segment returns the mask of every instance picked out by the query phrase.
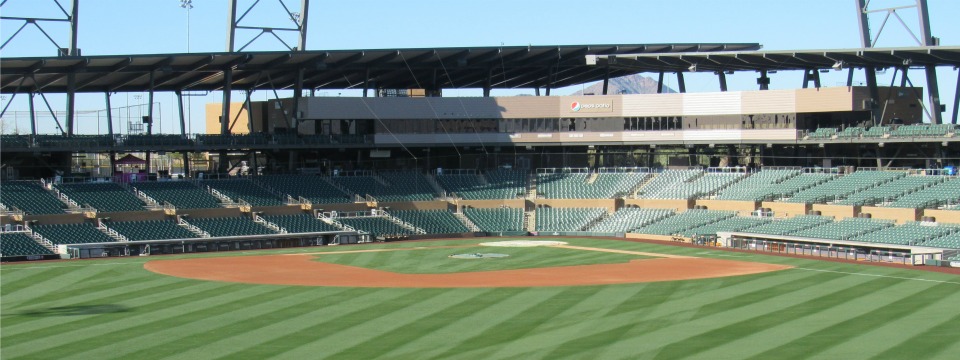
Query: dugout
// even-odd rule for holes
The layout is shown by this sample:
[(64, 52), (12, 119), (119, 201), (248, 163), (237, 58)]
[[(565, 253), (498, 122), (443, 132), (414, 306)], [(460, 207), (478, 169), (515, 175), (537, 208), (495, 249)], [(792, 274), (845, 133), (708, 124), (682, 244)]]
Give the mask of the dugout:
[(753, 251), (855, 260), (860, 261), (887, 262), (914, 265), (925, 265), (928, 260), (943, 260), (950, 249), (908, 245), (902, 245), (812, 238), (733, 232), (717, 232), (717, 243), (725, 247)]
[(184, 239), (156, 240), (101, 243), (69, 244), (57, 246), (60, 257), (66, 259), (156, 255), (251, 250), (287, 248), (361, 243), (370, 241), (368, 234), (351, 231), (338, 231), (336, 232), (318, 232), (218, 237)]

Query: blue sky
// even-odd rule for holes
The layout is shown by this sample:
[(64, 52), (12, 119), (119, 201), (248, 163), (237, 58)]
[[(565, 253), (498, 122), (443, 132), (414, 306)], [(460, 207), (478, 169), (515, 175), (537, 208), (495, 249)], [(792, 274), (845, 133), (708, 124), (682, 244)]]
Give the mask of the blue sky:
[[(759, 42), (767, 50), (798, 50), (860, 48), (854, 0), (739, 0), (717, 1), (610, 0), (593, 3), (567, 0), (375, 1), (312, 1), (309, 16), (307, 50), (333, 49), (406, 48), (473, 46), (701, 42)], [(188, 52), (187, 10), (180, 7), (180, 0), (80, 0), (79, 46), (85, 55), (168, 53)], [(226, 50), (227, 0), (193, 0), (193, 9), (189, 11), (189, 48), (191, 52), (215, 52)], [(944, 45), (960, 45), (960, 0), (928, 0), (932, 32)], [(29, 26), (0, 53), (0, 57), (43, 56), (55, 54), (54, 46), (36, 29)], [(6, 16), (62, 17), (53, 0), (9, 0), (0, 10)], [(291, 25), (276, 0), (261, 0), (242, 24), (284, 27)], [(917, 45), (896, 18), (890, 17), (876, 46), (880, 47)], [(157, 94), (159, 117), (155, 131), (177, 132), (175, 104), (172, 94)], [(939, 69), (941, 100), (947, 107), (947, 119), (952, 109), (958, 71), (947, 68)], [(719, 91), (714, 74), (687, 74), (686, 81), (689, 92)], [(95, 112), (79, 117), (78, 133), (106, 133), (103, 112), (98, 120)], [(728, 77), (730, 90), (756, 90), (756, 74), (743, 72)], [(802, 72), (780, 72), (774, 76), (771, 88), (800, 88)], [(192, 118), (203, 119), (203, 104), (220, 101), (221, 93), (190, 98)], [(103, 94), (78, 96), (78, 111), (104, 109)], [(8, 112), (5, 131), (29, 132), (29, 123), (21, 111), (12, 122)], [(279, 50), (283, 47), (274, 39), (263, 37), (249, 46), (248, 50)], [(44, 27), (62, 47), (67, 43), (66, 25), (55, 24)], [(145, 94), (138, 100), (133, 93), (112, 95), (113, 107), (145, 101)], [(837, 86), (845, 82), (846, 72), (823, 73), (822, 86)], [(912, 0), (871, 0), (871, 8), (914, 4)], [(916, 10), (908, 9), (897, 12), (916, 34)], [(7, 21), (0, 25), (0, 39), (5, 41), (21, 24)], [(52, 119), (41, 115), (39, 129), (43, 134), (57, 131)], [(447, 90), (445, 96), (479, 96), (479, 90)], [(22, 111), (27, 109), (26, 96), (18, 95), (9, 109)], [(63, 110), (63, 95), (47, 96), (55, 110)], [(885, 14), (871, 14), (871, 25), (875, 35)], [(922, 72), (912, 71), (910, 77), (915, 85), (926, 86)], [(494, 96), (533, 92), (528, 89), (492, 91)], [(237, 36), (238, 49), (256, 33), (240, 32)], [(192, 132), (203, 131), (202, 119), (192, 122)], [(879, 79), (881, 85), (890, 85), (890, 70)], [(299, 9), (299, 0), (284, 0), (290, 9)], [(239, 14), (254, 0), (239, 0)], [(122, 133), (125, 111), (114, 122)], [(259, 91), (253, 98), (260, 101), (273, 95)], [(297, 43), (293, 33), (284, 38), (291, 44)], [(580, 87), (555, 92), (563, 95)], [(328, 91), (323, 94), (334, 96), (342, 92)], [(4, 95), (3, 106), (11, 96)], [(675, 85), (670, 76), (667, 85)], [(344, 96), (356, 95), (345, 90)]]

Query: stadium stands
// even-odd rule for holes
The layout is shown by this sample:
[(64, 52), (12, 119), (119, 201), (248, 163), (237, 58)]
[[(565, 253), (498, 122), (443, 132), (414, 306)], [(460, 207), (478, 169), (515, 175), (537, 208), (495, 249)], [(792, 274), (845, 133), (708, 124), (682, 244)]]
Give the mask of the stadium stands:
[(179, 239), (192, 238), (197, 238), (198, 236), (173, 221), (165, 220), (150, 220), (146, 221), (108, 222), (104, 225), (127, 237), (130, 241), (145, 240)]
[(15, 207), (28, 214), (63, 214), (66, 205), (56, 198), (53, 193), (43, 188), (40, 182), (36, 181), (4, 181), (0, 187), (0, 202), (10, 208)]
[(218, 208), (222, 206), (221, 202), (205, 190), (198, 187), (191, 182), (185, 181), (165, 181), (161, 182), (140, 182), (131, 184), (131, 186), (149, 196), (160, 203), (168, 202), (179, 209), (187, 209)]
[(287, 215), (262, 215), (263, 219), (276, 225), (290, 233), (317, 232), (340, 231), (340, 229), (336, 227), (307, 214), (291, 214)]
[(46, 238), (55, 244), (75, 244), (90, 243), (115, 242), (116, 240), (98, 229), (97, 227), (90, 223), (81, 223), (77, 224), (59, 224), (37, 225), (32, 226), (32, 230)]
[(780, 220), (776, 220), (763, 224), (741, 230), (742, 232), (771, 235), (783, 235), (792, 234), (807, 229), (828, 223), (833, 222), (833, 218), (831, 217), (816, 215), (802, 215)]
[[(941, 237), (928, 240), (920, 245), (926, 246), (935, 247), (942, 247), (947, 248), (960, 249), (960, 232), (955, 232)], [(954, 260), (960, 260), (960, 258), (958, 258)]]
[(911, 125), (903, 125), (890, 132), (891, 137), (942, 137), (947, 135), (956, 131), (956, 124), (913, 124)]
[(631, 190), (651, 175), (646, 172), (603, 172), (599, 173), (579, 172), (561, 172), (539, 173), (537, 177), (537, 193), (545, 198), (562, 199), (599, 199), (628, 196)]
[(436, 175), (437, 182), (450, 193), (455, 193), (461, 198), (470, 200), (487, 199), (508, 199), (522, 197), (526, 191), (526, 175), (520, 171), (505, 169), (497, 169), (489, 171), (482, 175), (468, 172), (456, 173), (449, 171)]
[(735, 216), (734, 212), (700, 209), (692, 209), (681, 213), (671, 216), (636, 229), (631, 232), (636, 233), (656, 235), (675, 235), (687, 230), (692, 229), (723, 220)]
[(50, 255), (54, 253), (38, 243), (25, 232), (0, 232), (0, 257), (24, 256), (33, 255)]
[(792, 195), (786, 202), (801, 203), (801, 202), (812, 203), (822, 203), (840, 200), (850, 194), (883, 184), (890, 181), (906, 176), (906, 172), (892, 171), (858, 171), (851, 174), (840, 177), (813, 187), (802, 190)]
[(704, 173), (699, 169), (691, 169), (681, 170), (671, 169), (662, 171), (651, 180), (640, 188), (636, 195), (637, 198), (643, 198), (647, 199), (658, 198), (658, 193), (663, 190), (677, 187), (686, 182), (689, 182)]
[(504, 231), (525, 231), (523, 221), (523, 210), (518, 208), (466, 208), (463, 212), (473, 223), (483, 231), (495, 232)]
[(685, 237), (693, 237), (697, 235), (712, 235), (722, 231), (738, 232), (742, 230), (764, 224), (772, 221), (768, 218), (734, 216), (712, 223), (702, 225), (695, 228), (685, 230), (680, 232), (681, 235)]
[(353, 201), (352, 196), (349, 196), (342, 191), (318, 176), (312, 175), (265, 175), (254, 178), (256, 182), (281, 194), (291, 195), (295, 198), (299, 197), (303, 197), (316, 204), (348, 203)]
[(395, 223), (383, 217), (377, 216), (367, 216), (363, 217), (353, 217), (347, 218), (341, 217), (333, 219), (340, 223), (351, 226), (355, 229), (364, 231), (370, 233), (373, 238), (382, 237), (395, 236), (412, 235), (414, 232)]
[(556, 208), (542, 207), (537, 209), (536, 214), (536, 227), (537, 231), (581, 231), (583, 227), (593, 220), (598, 218), (604, 214), (606, 210), (602, 208)]
[(669, 199), (686, 199), (702, 197), (710, 195), (742, 179), (747, 174), (740, 172), (708, 172), (687, 182), (676, 183), (675, 186), (664, 188), (645, 193), (645, 198)]
[(665, 209), (641, 208), (626, 207), (618, 210), (611, 215), (605, 218), (588, 229), (589, 231), (614, 233), (625, 232), (630, 232), (638, 228), (674, 214), (673, 210)]
[(838, 133), (837, 128), (819, 128), (812, 132), (807, 135), (811, 139), (830, 139)]
[(920, 245), (925, 241), (942, 237), (960, 230), (957, 226), (939, 225), (933, 223), (917, 222), (910, 222), (902, 225), (885, 228), (878, 231), (852, 238), (850, 240), (855, 241), (904, 245)]
[(766, 170), (766, 169), (752, 174), (740, 181), (720, 191), (715, 199), (722, 200), (763, 201), (771, 192), (782, 190), (778, 184), (801, 174), (799, 169), (788, 169)]
[(408, 171), (399, 171), (381, 174), (381, 176), (366, 175), (336, 176), (330, 178), (336, 183), (360, 195), (371, 195), (379, 201), (395, 202), (406, 201), (430, 201), (435, 199), (435, 191), (426, 179), (421, 173)]
[(893, 222), (882, 220), (877, 220), (866, 218), (848, 218), (841, 221), (832, 222), (794, 232), (788, 235), (803, 237), (816, 238), (823, 239), (848, 240), (886, 228), (894, 226)]
[(946, 205), (956, 204), (960, 203), (960, 178), (954, 178), (943, 182), (899, 197), (886, 205), (888, 207), (911, 208), (935, 208)]
[(234, 201), (242, 200), (254, 206), (276, 206), (283, 205), (283, 201), (276, 195), (263, 188), (258, 186), (249, 179), (221, 179), (217, 180), (206, 180), (201, 182), (202, 185), (208, 186), (229, 197)]
[(125, 189), (118, 184), (110, 182), (100, 182), (96, 183), (79, 183), (59, 184), (53, 185), (58, 189), (80, 205), (89, 205), (101, 212), (110, 212), (141, 211), (145, 210), (145, 204), (131, 192)]
[(842, 205), (873, 205), (882, 203), (909, 193), (916, 192), (917, 190), (930, 187), (947, 179), (941, 176), (907, 176), (883, 184), (875, 187), (855, 192), (847, 195), (845, 199), (836, 202), (833, 204)]
[(464, 233), (470, 231), (467, 227), (449, 211), (443, 210), (393, 210), (390, 214), (416, 227), (423, 229), (426, 233), (433, 234)]
[(272, 230), (255, 222), (247, 217), (222, 217), (218, 218), (192, 218), (186, 219), (187, 222), (205, 231), (214, 237), (229, 236), (254, 235), (275, 234)]

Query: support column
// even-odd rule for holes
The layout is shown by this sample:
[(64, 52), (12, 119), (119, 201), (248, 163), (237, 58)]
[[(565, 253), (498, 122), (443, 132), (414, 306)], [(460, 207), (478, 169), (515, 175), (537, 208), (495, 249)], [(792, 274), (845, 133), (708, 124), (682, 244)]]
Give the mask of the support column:
[(299, 32), (298, 51), (305, 51), (306, 49), (307, 34), (308, 16), (309, 10), (308, 8), (310, 0), (301, 0), (300, 20), (299, 27)]
[(609, 82), (610, 78), (610, 69), (609, 64), (605, 69), (602, 88), (602, 95), (608, 95)]
[(37, 134), (36, 118), (35, 111), (34, 98), (35, 94), (33, 92), (29, 92), (29, 103), (28, 101), (29, 106), (31, 129), (31, 133), (32, 137), (31, 142), (35, 141)]
[(483, 97), (490, 97), (492, 82), (493, 69), (492, 68), (488, 69), (487, 68), (487, 73), (484, 80), (483, 89)]
[(550, 96), (552, 87), (552, 83), (554, 71), (553, 67), (549, 67), (546, 85), (546, 96)]
[[(179, 122), (180, 124), (181, 135), (185, 140), (187, 137), (187, 132), (185, 124), (185, 114), (183, 100), (183, 95), (182, 90), (176, 90), (175, 93), (177, 97), (178, 105)], [(182, 158), (183, 164), (183, 170), (184, 174), (188, 177), (190, 176), (189, 165), (189, 157), (187, 151), (181, 151)]]
[(536, 96), (541, 96), (540, 89), (539, 85), (534, 87), (535, 95)]
[(226, 42), (226, 52), (234, 52), (235, 36), (236, 26), (237, 4), (237, 0), (228, 0), (228, 28)]
[(294, 89), (291, 120), (292, 122), (289, 126), (294, 133), (298, 133), (299, 123), (300, 119), (299, 104), (302, 97), (304, 69), (300, 67), (297, 71), (297, 76), (295, 80)]
[(677, 72), (676, 74), (677, 76), (679, 92), (681, 93), (685, 93), (686, 92), (685, 85), (684, 77), (682, 72)]
[(66, 116), (65, 120), (67, 129), (67, 136), (73, 136), (75, 129), (75, 105), (76, 75), (72, 71), (67, 76), (67, 83)]
[(866, 80), (870, 96), (868, 108), (871, 112), (871, 116), (874, 124), (882, 124), (880, 116), (882, 115), (878, 111), (879, 91), (877, 83), (875, 67), (864, 67)]
[[(230, 121), (230, 108), (232, 85), (232, 68), (229, 67), (223, 70), (224, 77), (223, 96), (221, 118), (221, 135), (226, 136), (230, 135), (229, 123)], [(220, 173), (226, 173), (229, 169), (229, 164), (226, 150), (221, 150), (219, 153), (219, 160), (218, 169)], [(231, 0), (231, 4), (235, 2), (235, 0)]]
[(960, 69), (958, 69), (958, 75), (955, 93), (954, 103), (952, 115), (952, 124), (958, 124), (958, 114), (960, 114)]
[(904, 66), (904, 67), (900, 69), (901, 73), (901, 78), (900, 87), (903, 88), (907, 87), (908, 81), (908, 67)]
[[(254, 127), (252, 111), (252, 105), (251, 100), (253, 90), (251, 89), (245, 91), (246, 95), (245, 104), (245, 109), (247, 114), (247, 118), (248, 126), (249, 133), (253, 134), (255, 132)], [(261, 131), (262, 133), (262, 128)]]
[(660, 71), (658, 75), (657, 86), (657, 93), (659, 94), (663, 93), (664, 73), (663, 71)]
[(365, 75), (363, 89), (363, 93), (362, 97), (364, 97), (364, 98), (368, 97), (368, 93), (370, 78), (370, 70), (368, 67), (365, 72)]
[(928, 95), (928, 101), (930, 104), (931, 111), (930, 112), (932, 124), (943, 124), (942, 113), (942, 109), (940, 101), (937, 76), (936, 71), (936, 67), (932, 65), (929, 65), (925, 67)]
[[(147, 125), (147, 134), (148, 136), (152, 135), (153, 123), (154, 121), (153, 112), (154, 90), (155, 72), (151, 70), (149, 79), (148, 106), (147, 116), (148, 120)], [(151, 154), (148, 150), (145, 153), (145, 166), (144, 170), (149, 177), (151, 170)]]
[(107, 121), (107, 125), (108, 133), (112, 140), (113, 136), (114, 138), (114, 133), (112, 117), (112, 112), (111, 101), (109, 92), (105, 92), (105, 102), (107, 111), (106, 115)]
[(853, 78), (855, 69), (854, 67), (850, 67), (848, 70), (847, 78), (846, 82), (846, 86), (848, 87), (853, 86)]
[(769, 89), (770, 79), (768, 76), (768, 74), (767, 70), (760, 70), (760, 76), (757, 80), (757, 84), (759, 85), (759, 90), (767, 90)]
[(724, 71), (718, 71), (717, 73), (720, 86), (720, 90), (721, 92), (725, 92), (728, 90), (727, 86), (726, 75)]

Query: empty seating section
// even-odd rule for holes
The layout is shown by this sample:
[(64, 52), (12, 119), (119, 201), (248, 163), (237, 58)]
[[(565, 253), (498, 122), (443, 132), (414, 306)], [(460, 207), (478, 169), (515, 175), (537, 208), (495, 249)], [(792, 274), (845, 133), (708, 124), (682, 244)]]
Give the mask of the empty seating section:
[(952, 205), (960, 203), (960, 178), (953, 178), (943, 182), (902, 196), (885, 205), (890, 207), (911, 208), (934, 208), (946, 205)]
[(651, 189), (653, 192), (645, 194), (646, 198), (667, 199), (686, 199), (705, 196), (712, 194), (734, 183), (744, 177), (746, 173), (732, 173), (708, 172), (697, 178), (685, 182), (675, 183), (674, 186), (664, 188), (657, 190)]
[(402, 201), (430, 201), (435, 199), (435, 191), (423, 175), (416, 172), (402, 171), (383, 173), (379, 177), (369, 176), (337, 176), (330, 178), (335, 182), (351, 190), (356, 194), (373, 196), (379, 201), (397, 202)]
[(658, 192), (662, 190), (679, 186), (685, 182), (691, 181), (704, 172), (698, 169), (676, 170), (672, 169), (662, 171), (646, 184), (641, 187), (637, 193), (637, 198), (648, 198), (646, 199), (656, 198)]
[(866, 138), (878, 138), (883, 137), (890, 132), (890, 126), (873, 126), (867, 130), (862, 133), (862, 136)]
[(205, 190), (188, 181), (165, 181), (161, 182), (137, 182), (130, 185), (162, 204), (167, 202), (179, 209), (189, 209), (218, 208), (222, 206), (221, 202), (216, 198)]
[(267, 221), (277, 225), (289, 233), (321, 232), (340, 231), (340, 229), (332, 225), (306, 214), (290, 214), (288, 215), (267, 215), (261, 216)]
[(380, 237), (410, 235), (414, 234), (414, 232), (395, 223), (383, 217), (375, 216), (370, 217), (336, 218), (335, 221), (348, 225), (356, 229), (370, 233), (373, 238)]
[(713, 235), (721, 231), (737, 232), (752, 227), (767, 223), (771, 221), (769, 218), (747, 217), (734, 216), (714, 223), (707, 224), (680, 232), (681, 235), (687, 237), (692, 237), (698, 235)]
[(445, 174), (435, 176), (439, 184), (449, 192), (456, 193), (461, 198), (470, 200), (483, 199), (510, 199), (524, 196), (526, 189), (526, 178), (524, 172), (504, 169), (496, 169), (482, 175), (474, 174)]
[(445, 210), (393, 210), (390, 214), (416, 227), (423, 229), (426, 233), (433, 234), (465, 233), (469, 231), (465, 224), (455, 217), (453, 213)]
[(956, 125), (952, 124), (915, 124), (911, 125), (902, 125), (890, 132), (892, 137), (941, 137), (956, 131)]
[(740, 181), (720, 191), (715, 199), (722, 200), (764, 201), (771, 190), (780, 189), (778, 184), (796, 176), (800, 175), (800, 170), (790, 169), (779, 169), (777, 170), (763, 170), (752, 174)]
[(43, 188), (40, 182), (36, 181), (3, 181), (0, 187), (0, 203), (2, 203), (10, 209), (15, 207), (23, 211), (28, 214), (62, 214), (66, 205), (56, 198), (53, 193)]
[(174, 239), (198, 238), (199, 236), (179, 225), (176, 222), (167, 220), (150, 220), (148, 221), (108, 222), (104, 224), (109, 228), (123, 235), (129, 240), (133, 241), (138, 240), (151, 240)]
[(783, 235), (792, 234), (807, 229), (829, 223), (834, 221), (832, 217), (816, 215), (800, 215), (795, 217), (779, 220), (774, 220), (770, 222), (741, 230), (741, 232), (761, 234), (772, 235)]
[(904, 194), (911, 193), (924, 188), (943, 182), (947, 178), (940, 176), (908, 176), (885, 183), (879, 186), (856, 192), (849, 195), (844, 199), (834, 203), (838, 205), (873, 205), (878, 204), (892, 200)]
[(101, 212), (109, 212), (140, 211), (145, 210), (145, 204), (131, 192), (127, 190), (115, 183), (73, 183), (69, 184), (61, 184), (55, 185), (60, 191), (82, 206), (89, 205)]
[(609, 232), (613, 233), (628, 232), (653, 222), (674, 214), (673, 210), (666, 209), (644, 208), (635, 208), (629, 207), (620, 209), (608, 216), (590, 228), (589, 231), (600, 232)]
[(671, 216), (636, 229), (632, 232), (636, 233), (656, 235), (673, 235), (678, 234), (684, 231), (720, 221), (735, 216), (734, 212), (713, 210), (697, 209), (691, 209), (673, 216)]
[(599, 173), (575, 172), (559, 172), (557, 173), (539, 173), (537, 179), (537, 193), (547, 198), (562, 199), (598, 199), (628, 196), (632, 189), (645, 180), (651, 175), (645, 172), (605, 172)]
[(78, 224), (59, 224), (37, 225), (32, 226), (32, 230), (46, 238), (55, 244), (77, 244), (88, 243), (115, 242), (116, 240), (101, 231), (91, 223), (80, 223)]
[(543, 207), (536, 210), (536, 229), (539, 231), (581, 231), (583, 227), (593, 220), (604, 214), (606, 210), (602, 208), (553, 208)]
[[(928, 240), (921, 244), (922, 246), (939, 247), (947, 248), (960, 249), (960, 232), (955, 232), (941, 237)], [(960, 261), (960, 254), (957, 258), (954, 259)]]
[(947, 225), (938, 225), (934, 223), (914, 222), (910, 222), (905, 224), (897, 226), (882, 229), (878, 231), (856, 237), (849, 240), (855, 241), (904, 245), (921, 245), (925, 241), (941, 237), (960, 230), (958, 227)]
[(822, 203), (840, 200), (852, 193), (860, 191), (877, 186), (896, 179), (906, 176), (906, 172), (880, 171), (858, 171), (798, 192), (785, 201), (797, 203)]
[(464, 215), (468, 217), (475, 225), (483, 231), (497, 232), (500, 231), (524, 231), (523, 210), (518, 208), (465, 208)]
[(859, 138), (865, 129), (861, 127), (848, 127), (837, 133), (838, 138)]
[(866, 218), (848, 218), (843, 220), (824, 224), (803, 230), (797, 231), (788, 235), (804, 237), (839, 240), (848, 240), (889, 227), (894, 226), (892, 222), (881, 220), (877, 220)]
[(0, 257), (22, 256), (31, 255), (49, 255), (54, 253), (38, 243), (26, 233), (22, 232), (2, 232), (0, 235)]
[(814, 131), (808, 134), (808, 137), (812, 139), (829, 139), (838, 134), (836, 133), (838, 132), (836, 128), (819, 128)]
[(208, 186), (229, 197), (235, 202), (241, 199), (254, 206), (278, 206), (283, 204), (283, 201), (276, 195), (263, 188), (258, 186), (249, 179), (222, 179), (218, 180), (207, 180), (200, 183), (203, 185)]
[(266, 175), (255, 178), (257, 182), (273, 190), (278, 193), (293, 196), (294, 198), (303, 197), (316, 204), (348, 203), (353, 201), (352, 197), (347, 195), (342, 191), (318, 176), (312, 175)]
[(253, 235), (276, 234), (272, 230), (255, 222), (251, 219), (246, 217), (222, 217), (218, 218), (192, 218), (184, 219), (189, 223), (205, 231), (214, 237), (231, 236)]

